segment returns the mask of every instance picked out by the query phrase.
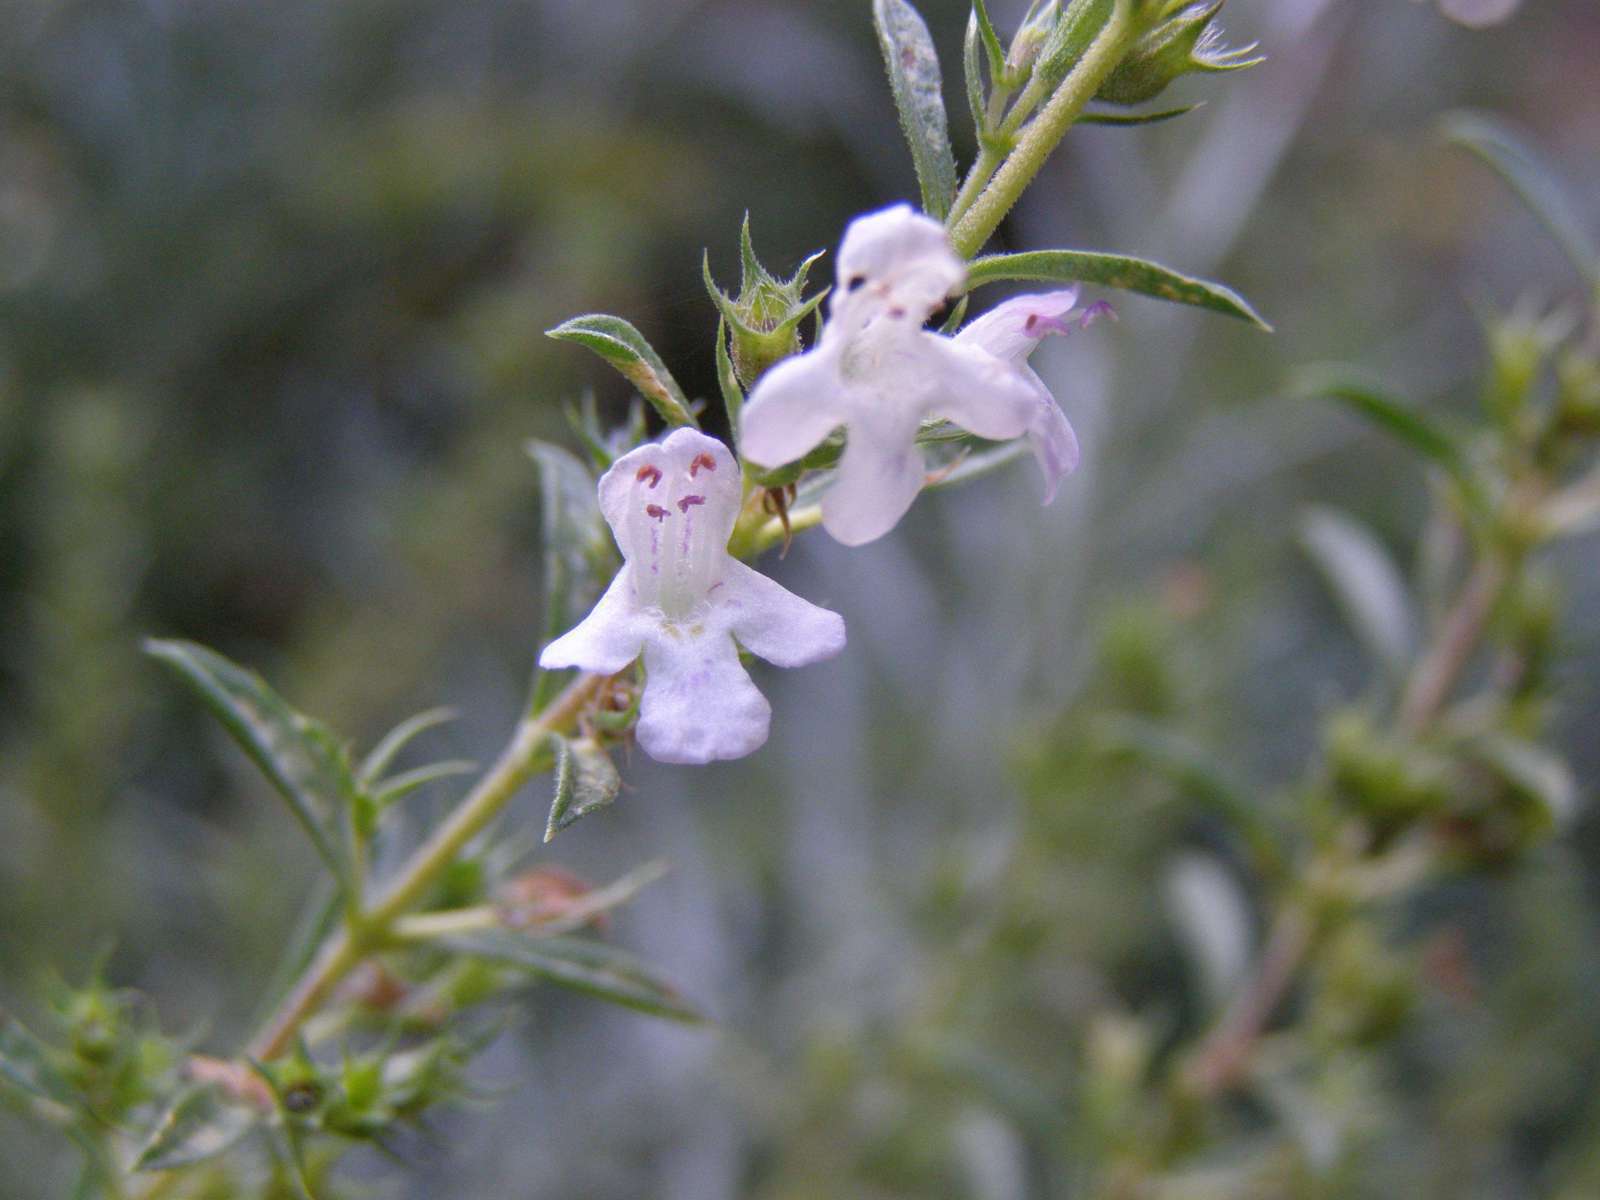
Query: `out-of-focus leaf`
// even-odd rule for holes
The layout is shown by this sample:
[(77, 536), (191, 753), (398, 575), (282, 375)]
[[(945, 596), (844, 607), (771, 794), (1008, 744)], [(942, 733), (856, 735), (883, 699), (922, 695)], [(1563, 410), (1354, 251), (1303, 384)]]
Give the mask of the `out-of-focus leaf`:
[(341, 914), (341, 893), (336, 881), (328, 876), (320, 876), (315, 883), (297, 918), (295, 927), (286, 941), (287, 949), (277, 963), (269, 981), (263, 989), (252, 1026), (259, 1026), (267, 1021), (273, 1010), (311, 961), (313, 956), (333, 930)]
[(1502, 734), (1493, 734), (1472, 740), (1471, 752), (1479, 759), (1495, 769), (1508, 783), (1542, 805), (1555, 826), (1564, 827), (1570, 823), (1578, 807), (1579, 787), (1569, 764), (1557, 754), (1546, 748), (1528, 741)]
[[(543, 583), (547, 600), (543, 633), (546, 642), (566, 631), (589, 609), (614, 572), (616, 552), (599, 508), (594, 476), (575, 456), (558, 446), (539, 441), (529, 441), (527, 449), (539, 472), (543, 545)], [(538, 712), (553, 697), (562, 677), (560, 672), (541, 672), (534, 689), (533, 708)]]
[(601, 942), (574, 938), (532, 938), (509, 931), (495, 930), (440, 939), (438, 944), (457, 952), (518, 968), (540, 978), (627, 1007), (681, 1021), (698, 1022), (705, 1019), (685, 1002), (679, 992), (631, 954)]
[(1395, 673), (1403, 669), (1413, 653), (1416, 623), (1411, 599), (1403, 577), (1380, 542), (1368, 529), (1347, 515), (1320, 506), (1307, 511), (1300, 520), (1300, 540), (1305, 551), (1322, 574), (1355, 633), (1380, 662)]
[(1553, 236), (1565, 253), (1591, 283), (1600, 283), (1600, 249), (1576, 205), (1558, 180), (1557, 172), (1517, 129), (1502, 121), (1470, 111), (1447, 114), (1441, 121), (1442, 132), (1449, 141), (1470, 151), (1502, 177)]
[(1178, 107), (1145, 113), (1128, 113), (1086, 112), (1077, 117), (1077, 123), (1119, 127), (1141, 126), (1169, 121), (1190, 113), (1203, 106), (1201, 102)]
[(1600, 467), (1594, 467), (1583, 477), (1554, 495), (1543, 505), (1542, 516), (1551, 534), (1560, 538), (1591, 532), (1600, 527)]
[(620, 790), (621, 779), (608, 753), (590, 739), (573, 740), (556, 736), (557, 754), (555, 789), (544, 838), (547, 843), (560, 831), (591, 812), (611, 804)]
[(283, 1091), (270, 1071), (259, 1061), (251, 1059), (249, 1065), (257, 1077), (270, 1089), (277, 1112), (278, 1122), (272, 1130), (274, 1151), (287, 1167), (291, 1179), (303, 1200), (318, 1200), (311, 1185), (299, 1129)]
[(294, 710), (258, 676), (217, 653), (194, 643), (170, 640), (150, 640), (145, 651), (175, 670), (194, 690), (285, 800), (348, 895), (354, 890), (345, 832), (355, 804), (356, 786), (346, 754), (328, 728)]
[(1313, 364), (1294, 373), (1289, 384), (1290, 394), (1306, 397), (1323, 397), (1337, 401), (1397, 438), (1440, 466), (1456, 483), (1463, 499), (1475, 514), (1481, 515), (1488, 509), (1481, 487), (1457, 441), (1414, 407), (1394, 396), (1358, 371), (1336, 364)]
[(457, 715), (453, 709), (435, 708), (415, 715), (403, 721), (386, 734), (363, 760), (357, 772), (357, 782), (363, 787), (370, 787), (382, 777), (394, 760), (411, 741), (420, 734), (454, 719)]
[(7, 1013), (0, 1012), (0, 1080), (32, 1096), (61, 1104), (72, 1105), (76, 1103), (76, 1092), (68, 1078), (57, 1065), (52, 1051), (19, 1022)]
[(941, 221), (948, 213), (956, 191), (956, 169), (948, 132), (938, 55), (923, 19), (907, 0), (873, 0), (874, 21), (899, 118), (910, 149), (921, 192), (923, 211)]
[(583, 345), (601, 357), (632, 383), (670, 426), (698, 426), (684, 393), (659, 356), (635, 327), (622, 318), (601, 314), (588, 314), (573, 318), (546, 332), (549, 337)]
[(940, 490), (968, 483), (1005, 468), (1030, 452), (1027, 443), (1020, 439), (967, 454), (945, 469), (930, 471), (930, 480), (926, 486), (928, 490)]
[(248, 1106), (227, 1098), (214, 1086), (199, 1086), (181, 1094), (163, 1116), (134, 1164), (135, 1170), (167, 1170), (185, 1166), (219, 1155), (231, 1147), (257, 1123), (259, 1115)]
[(1190, 277), (1150, 261), (1125, 255), (1067, 250), (1046, 250), (981, 257), (969, 266), (966, 285), (969, 289), (993, 282), (1015, 280), (1091, 283), (1201, 308), (1250, 322), (1268, 332), (1271, 328), (1245, 299), (1223, 285)]
[(1163, 881), (1168, 916), (1194, 966), (1207, 1002), (1218, 1008), (1229, 996), (1250, 963), (1254, 924), (1251, 906), (1235, 877), (1213, 856), (1189, 850), (1174, 858)]

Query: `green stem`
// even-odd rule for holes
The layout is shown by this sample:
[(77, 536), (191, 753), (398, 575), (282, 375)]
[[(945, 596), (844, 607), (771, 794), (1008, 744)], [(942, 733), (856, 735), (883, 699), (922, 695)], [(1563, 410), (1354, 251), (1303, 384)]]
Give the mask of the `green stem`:
[(421, 846), (372, 908), (330, 938), (249, 1048), (249, 1056), (265, 1061), (281, 1055), (305, 1020), (315, 1013), (349, 972), (388, 939), (395, 921), (422, 898), (464, 848), (504, 807), (536, 769), (551, 734), (569, 729), (604, 677), (585, 674), (572, 682), (543, 713), (523, 719), (495, 764), (425, 844)]
[(969, 259), (982, 247), (1107, 77), (1121, 63), (1138, 32), (1133, 0), (1117, 0), (1109, 20), (1036, 118), (1026, 128), (1017, 145), (980, 195), (951, 227), (951, 241), (957, 253)]

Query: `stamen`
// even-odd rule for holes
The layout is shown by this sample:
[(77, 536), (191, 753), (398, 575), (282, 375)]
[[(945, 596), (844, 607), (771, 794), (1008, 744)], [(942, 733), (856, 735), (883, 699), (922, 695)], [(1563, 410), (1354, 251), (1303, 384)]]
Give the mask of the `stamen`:
[(689, 469), (690, 477), (696, 476), (698, 471), (702, 467), (709, 471), (715, 471), (716, 467), (715, 459), (708, 453), (701, 453), (692, 460)]
[(661, 479), (661, 471), (652, 465), (646, 464), (640, 468), (636, 475), (636, 481), (647, 481), (650, 488), (655, 488)]
[(648, 516), (658, 521), (663, 520), (670, 516), (669, 510), (659, 505), (651, 503), (645, 507), (645, 511)]
[(681, 512), (686, 512), (692, 506), (699, 505), (703, 505), (707, 502), (704, 497), (699, 495), (689, 494), (679, 499), (678, 506)]

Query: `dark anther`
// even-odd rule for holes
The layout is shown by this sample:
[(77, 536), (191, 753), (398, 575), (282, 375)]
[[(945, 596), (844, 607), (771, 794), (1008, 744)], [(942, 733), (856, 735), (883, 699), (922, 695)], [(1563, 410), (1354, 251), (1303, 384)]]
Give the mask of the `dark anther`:
[(648, 481), (648, 487), (655, 488), (661, 479), (661, 472), (656, 467), (646, 464), (640, 468), (636, 475), (636, 481)]
[(678, 505), (680, 512), (686, 512), (691, 506), (702, 505), (706, 502), (703, 496), (693, 494), (689, 494), (679, 498)]
[(648, 516), (659, 521), (671, 516), (669, 510), (661, 506), (652, 503), (646, 506), (645, 511)]
[(708, 453), (701, 453), (692, 460), (689, 470), (691, 477), (696, 476), (699, 469), (703, 468), (709, 471), (715, 471), (716, 465), (714, 458)]

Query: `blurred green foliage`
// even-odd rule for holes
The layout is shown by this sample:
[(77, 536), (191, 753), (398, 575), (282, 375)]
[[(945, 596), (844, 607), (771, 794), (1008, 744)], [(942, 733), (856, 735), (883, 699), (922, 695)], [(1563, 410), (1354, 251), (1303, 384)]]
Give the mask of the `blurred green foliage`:
[[(1437, 114), (1465, 103), (1528, 123), (1566, 169), (1592, 231), (1600, 119), (1591, 83), (1600, 19), (1582, 0), (1532, 5), (1509, 27), (1471, 35), (1419, 4), (1232, 3), (1227, 18), (1272, 56), (1202, 111), (1158, 127), (1079, 130), (1001, 235), (1003, 249), (1065, 244), (1137, 253), (1240, 285), (1280, 335), (1120, 299), (1121, 335), (1051, 360), (1090, 464), (1055, 508), (1022, 516), (1026, 486), (995, 481), (926, 505), (898, 546), (857, 562), (803, 548), (794, 566), (847, 608), (856, 655), (827, 682), (783, 681), (794, 725), (760, 761), (694, 777), (640, 769), (619, 806), (562, 837), (586, 873), (670, 853), (680, 870), (619, 933), (684, 977), (725, 1021), (722, 1035), (648, 1029), (552, 998), (486, 1068), (520, 1090), (409, 1148), (417, 1194), (633, 1196), (1007, 1196), (1079, 1194), (1104, 1167), (1185, 1142), (1181, 1111), (1151, 1108), (1143, 1087), (1163, 1049), (1202, 1026), (1207, 1003), (1160, 888), (1180, 851), (1221, 851), (1219, 810), (1298, 774), (1323, 715), (1365, 684), (1359, 649), (1293, 545), (1297, 507), (1325, 500), (1357, 513), (1388, 546), (1420, 536), (1424, 493), (1405, 456), (1332, 411), (1282, 395), (1289, 367), (1340, 357), (1463, 413), (1483, 354), (1467, 301), (1576, 295), (1563, 260), (1490, 175), (1436, 138)], [(627, 403), (619, 382), (538, 332), (589, 309), (629, 314), (693, 397), (717, 395), (700, 253), (731, 280), (738, 217), (749, 209), (773, 273), (786, 275), (857, 212), (914, 193), (864, 4), (786, 2), (207, 4), (13, 0), (0, 46), (0, 859), (0, 1005), (42, 1019), (48, 967), (82, 981), (110, 938), (110, 976), (159, 1002), (165, 1027), (233, 1043), (292, 921), (314, 862), (245, 764), (137, 651), (144, 635), (193, 637), (251, 664), (365, 745), (407, 712), (445, 702), (464, 712), (457, 748), (481, 757), (516, 713), (539, 619), (538, 480), (520, 448), (527, 437), (567, 438), (558, 404), (593, 386), (614, 419)], [(1600, 839), (1585, 808), (1563, 840), (1492, 876), (1427, 890), (1377, 935), (1352, 934), (1329, 955), (1305, 1024), (1335, 1052), (1284, 1064), (1274, 1115), (1300, 1130), (1299, 1146), (1249, 1182), (1203, 1162), (1165, 1195), (1588, 1196), (1600, 1187), (1599, 1044), (1592, 1029)], [(1593, 800), (1600, 588), (1592, 537), (1547, 564), (1570, 616), (1550, 630), (1546, 678), (1584, 802)], [(77, 1154), (0, 1113), (0, 1197), (67, 1195)], [(953, 114), (965, 6), (926, 3)], [(1130, 756), (1150, 732), (1109, 712), (1183, 729), (1161, 774)], [(1597, 405), (1577, 366), (1567, 369), (1575, 422)], [(1227, 761), (1222, 776), (1195, 773), (1195, 747)], [(1246, 1145), (1262, 1116), (1229, 1113)]]

